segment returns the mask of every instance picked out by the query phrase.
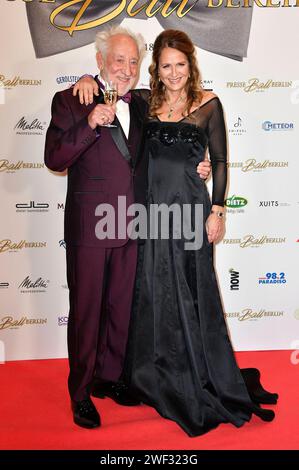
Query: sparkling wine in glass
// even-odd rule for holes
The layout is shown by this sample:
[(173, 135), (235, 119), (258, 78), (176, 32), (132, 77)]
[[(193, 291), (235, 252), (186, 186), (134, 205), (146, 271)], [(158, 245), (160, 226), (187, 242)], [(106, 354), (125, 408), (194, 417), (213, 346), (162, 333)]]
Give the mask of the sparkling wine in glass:
[[(117, 102), (117, 88), (116, 84), (112, 81), (109, 81), (105, 83), (104, 96), (104, 100), (105, 104), (112, 106), (113, 105)], [(102, 126), (109, 127), (117, 127), (116, 125), (110, 124), (106, 124)]]

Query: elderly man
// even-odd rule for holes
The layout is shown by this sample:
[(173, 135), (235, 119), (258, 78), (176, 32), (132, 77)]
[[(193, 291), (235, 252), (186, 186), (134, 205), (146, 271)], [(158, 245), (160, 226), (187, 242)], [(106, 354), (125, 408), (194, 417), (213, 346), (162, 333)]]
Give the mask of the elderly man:
[[(139, 150), (142, 146), (142, 128), (147, 109), (147, 101), (142, 97), (147, 91), (131, 90), (138, 79), (139, 68), (144, 49), (144, 40), (120, 26), (96, 34), (97, 62), (101, 77), (96, 78), (99, 89), (103, 87), (101, 80), (115, 82), (120, 99), (115, 107), (103, 103), (103, 94), (100, 90), (98, 101), (83, 107), (70, 89), (55, 94), (52, 105), (52, 119), (46, 136), (45, 161), (48, 168), (55, 171), (68, 170), (68, 185), (65, 209), (65, 233), (67, 264), (67, 276), (70, 295), (70, 307), (68, 329), (68, 346), (70, 370), (68, 384), (71, 399), (74, 421), (79, 426), (93, 428), (100, 426), (100, 417), (90, 398), (90, 394), (102, 398), (108, 395), (120, 404), (129, 405), (136, 404), (124, 386), (119, 386), (118, 381), (123, 369), (134, 286), (138, 243), (127, 236), (121, 237), (98, 239), (95, 228), (99, 218), (95, 215), (98, 205), (105, 203), (117, 209), (119, 196), (125, 196), (126, 208), (134, 202), (144, 203), (145, 199), (147, 176), (147, 163)], [(202, 175), (206, 176), (210, 171), (207, 163), (203, 168)], [(115, 127), (103, 127), (114, 120)]]

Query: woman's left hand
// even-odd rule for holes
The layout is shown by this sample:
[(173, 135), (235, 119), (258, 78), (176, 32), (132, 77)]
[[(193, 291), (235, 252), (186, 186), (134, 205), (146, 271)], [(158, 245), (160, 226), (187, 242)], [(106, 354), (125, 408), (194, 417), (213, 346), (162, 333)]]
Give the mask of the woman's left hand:
[(217, 242), (220, 240), (224, 233), (224, 229), (225, 225), (224, 221), (224, 217), (220, 217), (215, 213), (211, 213), (208, 218), (206, 222), (206, 229), (209, 243)]

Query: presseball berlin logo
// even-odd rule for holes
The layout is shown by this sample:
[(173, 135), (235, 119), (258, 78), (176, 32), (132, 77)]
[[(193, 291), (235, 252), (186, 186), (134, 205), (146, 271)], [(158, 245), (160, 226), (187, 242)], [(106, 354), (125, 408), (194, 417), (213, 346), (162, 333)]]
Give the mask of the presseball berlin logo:
[(284, 316), (284, 311), (266, 311), (265, 309), (255, 310), (251, 308), (246, 308), (239, 312), (228, 312), (224, 315), (228, 318), (234, 318), (240, 321), (254, 320), (258, 320), (270, 318), (277, 317), (279, 318)]
[(0, 240), (0, 254), (7, 252), (18, 252), (22, 250), (23, 249), (44, 248), (47, 246), (47, 242), (29, 242), (25, 240), (22, 240), (18, 242), (15, 242), (10, 239), (4, 239)]
[(273, 131), (290, 131), (294, 130), (294, 123), (290, 122), (278, 122), (264, 121), (262, 124), (262, 128), (263, 130), (268, 132)]
[(277, 169), (286, 168), (290, 165), (288, 161), (272, 161), (267, 159), (262, 161), (259, 161), (254, 158), (250, 158), (243, 162), (228, 162), (228, 167), (234, 169), (241, 169), (242, 172), (248, 172), (252, 171), (255, 172), (259, 172), (267, 169)]
[(33, 170), (39, 169), (43, 169), (45, 165), (42, 163), (25, 162), (22, 160), (17, 161), (19, 162), (11, 162), (7, 159), (0, 159), (0, 172), (15, 173), (20, 170), (29, 169), (35, 169)]
[(252, 248), (256, 248), (269, 245), (283, 245), (286, 241), (286, 237), (269, 237), (264, 235), (257, 237), (251, 234), (245, 236), (241, 239), (242, 238), (233, 238), (235, 239), (224, 238), (222, 242), (225, 245), (239, 245), (240, 248), (246, 248), (250, 247)]
[(261, 80), (257, 77), (253, 77), (246, 81), (231, 81), (226, 83), (226, 87), (230, 89), (240, 89), (247, 93), (258, 92), (264, 92), (272, 88), (292, 88), (292, 81), (276, 81), (272, 79)]
[(43, 83), (41, 82), (43, 81), (35, 79), (21, 78), (20, 76), (8, 77), (2, 74), (0, 74), (0, 87), (2, 87), (5, 89), (10, 89), (14, 88), (18, 86), (39, 86)]
[(27, 316), (23, 316), (19, 319), (15, 319), (12, 315), (5, 315), (4, 317), (0, 318), (0, 330), (9, 329), (17, 329), (24, 326), (30, 326), (45, 325), (47, 322), (47, 318), (28, 318)]

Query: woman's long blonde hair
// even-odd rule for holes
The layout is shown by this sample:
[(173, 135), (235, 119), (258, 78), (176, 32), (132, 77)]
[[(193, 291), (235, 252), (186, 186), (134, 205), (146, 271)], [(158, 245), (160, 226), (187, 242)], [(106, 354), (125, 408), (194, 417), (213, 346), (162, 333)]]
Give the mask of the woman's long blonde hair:
[(161, 108), (162, 104), (165, 99), (165, 86), (159, 78), (159, 61), (162, 50), (166, 47), (174, 48), (185, 54), (189, 63), (189, 71), (190, 75), (186, 84), (186, 89), (187, 99), (186, 106), (183, 112), (189, 114), (194, 102), (200, 104), (203, 94), (203, 90), (201, 86), (201, 75), (197, 63), (195, 47), (189, 37), (183, 31), (169, 29), (164, 31), (156, 38), (153, 49), (152, 62), (149, 68), (150, 78), (151, 95), (150, 100), (149, 115), (153, 117), (157, 115), (157, 110)]

